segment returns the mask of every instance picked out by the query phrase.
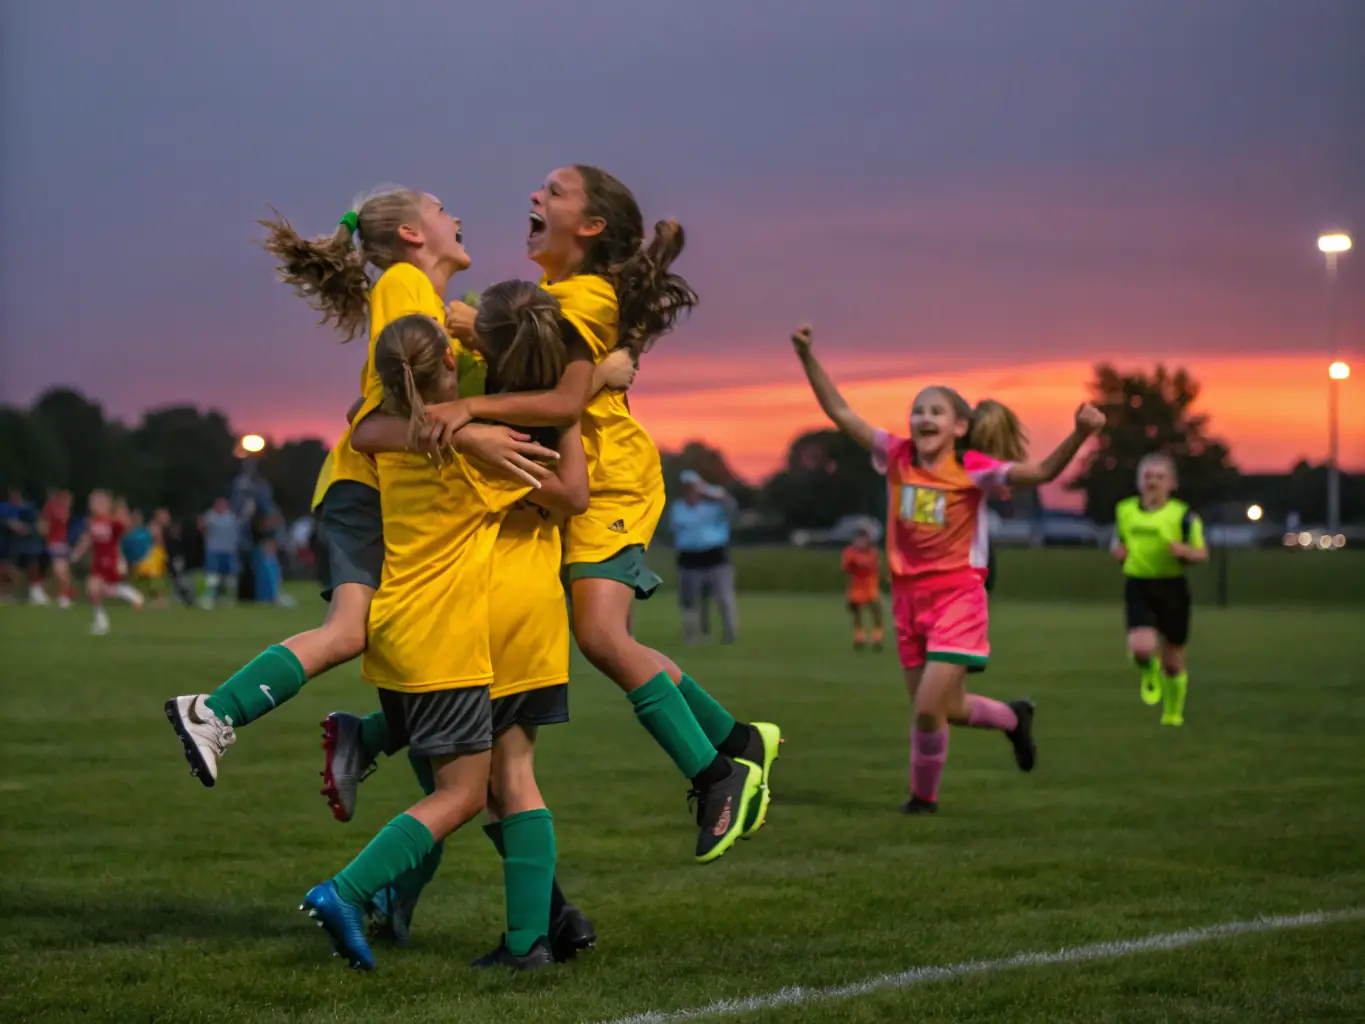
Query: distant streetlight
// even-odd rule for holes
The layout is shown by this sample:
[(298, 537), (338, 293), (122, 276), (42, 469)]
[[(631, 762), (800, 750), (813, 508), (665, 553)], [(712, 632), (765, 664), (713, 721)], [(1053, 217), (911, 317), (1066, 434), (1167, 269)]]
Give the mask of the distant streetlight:
[(253, 434), (249, 434), (243, 436), (240, 440), (240, 447), (245, 452), (253, 454), (263, 451), (266, 446), (264, 438), (259, 435)]
[(1331, 232), (1320, 235), (1317, 241), (1318, 248), (1325, 258), (1328, 281), (1328, 345), (1333, 361), (1329, 367), (1329, 442), (1327, 516), (1327, 530), (1334, 535), (1340, 527), (1339, 411), (1340, 399), (1340, 384), (1349, 377), (1349, 365), (1335, 359), (1337, 354), (1338, 290), (1336, 286), (1338, 259), (1352, 249), (1352, 239), (1344, 232)]
[(1352, 247), (1352, 241), (1348, 234), (1342, 233), (1330, 233), (1322, 235), (1318, 238), (1318, 247), (1321, 252), (1327, 255), (1338, 255), (1350, 251)]
[(1246, 513), (1247, 519), (1253, 522), (1257, 522), (1261, 520), (1263, 516), (1263, 510), (1261, 506), (1254, 504), (1247, 508)]

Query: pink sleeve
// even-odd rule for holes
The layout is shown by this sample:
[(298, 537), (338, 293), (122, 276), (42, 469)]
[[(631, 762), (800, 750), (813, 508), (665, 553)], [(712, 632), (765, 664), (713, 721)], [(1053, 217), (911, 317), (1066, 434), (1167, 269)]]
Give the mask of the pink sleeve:
[(1014, 463), (1004, 462), (975, 451), (967, 451), (962, 460), (963, 468), (977, 488), (992, 496), (1001, 495), (1009, 489), (1008, 473)]
[(877, 429), (874, 433), (874, 438), (872, 450), (872, 464), (875, 470), (882, 475), (886, 475), (890, 466), (911, 448), (912, 442), (908, 439), (898, 437), (885, 430)]

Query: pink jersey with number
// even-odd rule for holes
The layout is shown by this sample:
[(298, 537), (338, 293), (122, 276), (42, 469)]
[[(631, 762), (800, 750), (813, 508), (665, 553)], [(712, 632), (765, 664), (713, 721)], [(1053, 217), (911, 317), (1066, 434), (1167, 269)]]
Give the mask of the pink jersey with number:
[(915, 464), (913, 441), (878, 430), (874, 439), (873, 464), (888, 479), (889, 503), (887, 538), (888, 561), (892, 576), (912, 578), (959, 572), (975, 572), (983, 578), (987, 572), (988, 550), (987, 498), (1005, 493), (1008, 486), (1008, 472), (1012, 465), (971, 450), (966, 452), (961, 462), (952, 454), (932, 469)]

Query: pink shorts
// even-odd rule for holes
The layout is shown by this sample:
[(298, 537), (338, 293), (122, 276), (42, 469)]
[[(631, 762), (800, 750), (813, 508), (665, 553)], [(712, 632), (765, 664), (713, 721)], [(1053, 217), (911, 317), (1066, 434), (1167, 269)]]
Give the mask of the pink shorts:
[(988, 636), (988, 602), (983, 580), (976, 573), (955, 573), (938, 579), (895, 578), (892, 585), (893, 609), (900, 660), (904, 668), (918, 668), (928, 661), (944, 662), (972, 667), (985, 667), (990, 651)]

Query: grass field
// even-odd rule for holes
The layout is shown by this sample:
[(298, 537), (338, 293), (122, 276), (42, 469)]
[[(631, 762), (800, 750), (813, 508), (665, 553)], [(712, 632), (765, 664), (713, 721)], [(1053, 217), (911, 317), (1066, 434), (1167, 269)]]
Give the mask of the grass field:
[[(379, 970), (360, 976), (330, 958), (324, 938), (295, 908), (306, 888), (337, 870), (414, 792), (406, 764), (387, 763), (364, 785), (356, 822), (335, 824), (318, 794), (318, 718), (339, 705), (367, 711), (374, 699), (351, 666), (312, 683), (294, 703), (240, 733), (214, 791), (192, 781), (160, 707), (166, 696), (209, 688), (264, 644), (314, 623), (320, 608), (114, 614), (110, 637), (87, 637), (88, 612), (0, 607), (0, 647), (5, 653), (0, 754), (0, 1021), (212, 1021), (597, 1022), (803, 988), (852, 985), (880, 974), (1153, 936), (1274, 915), (1365, 909), (1365, 647), (1358, 605), (1334, 611), (1251, 609), (1198, 612), (1187, 727), (1162, 731), (1121, 657), (1118, 609), (1111, 603), (996, 602), (996, 660), (980, 689), (1038, 701), (1039, 770), (1020, 776), (1000, 735), (955, 730), (937, 818), (903, 818), (906, 708), (893, 653), (854, 655), (837, 598), (745, 595), (740, 645), (691, 651), (684, 663), (738, 714), (780, 721), (787, 737), (768, 828), (710, 868), (693, 865), (683, 783), (635, 723), (618, 692), (588, 669), (576, 673), (573, 724), (546, 731), (538, 764), (557, 820), (562, 884), (599, 926), (600, 947), (573, 964), (531, 977), (473, 975), (465, 968), (501, 931), (500, 864), (477, 828), (456, 837), (419, 912), (413, 949), (378, 949)], [(1021, 965), (819, 1002), (757, 1003), (744, 1022), (950, 1021), (1360, 1021), (1365, 1014), (1365, 917), (1070, 963)], [(644, 639), (676, 651), (678, 631), (671, 597), (642, 607), (639, 628)]]

